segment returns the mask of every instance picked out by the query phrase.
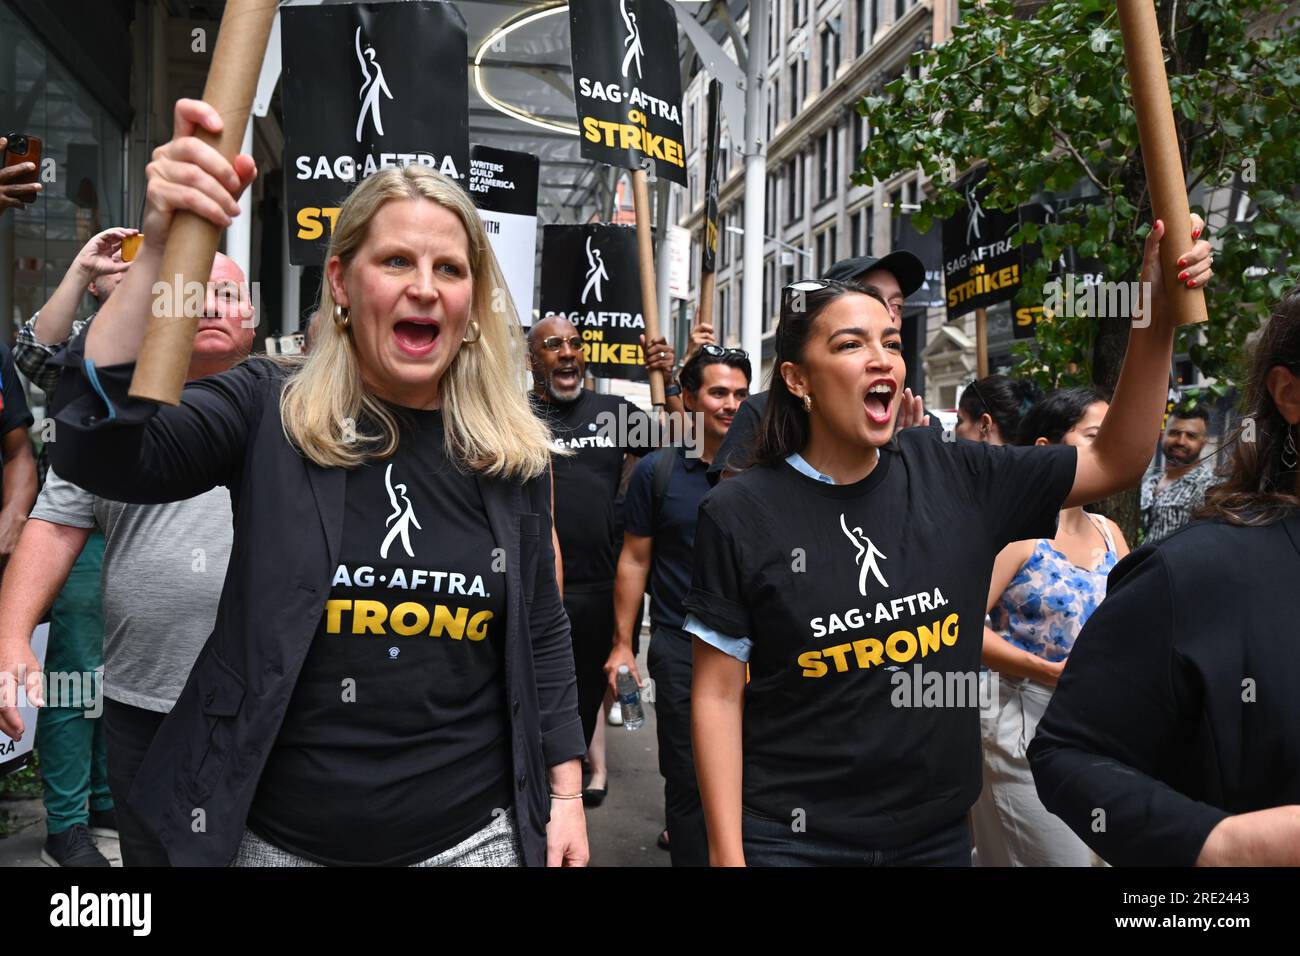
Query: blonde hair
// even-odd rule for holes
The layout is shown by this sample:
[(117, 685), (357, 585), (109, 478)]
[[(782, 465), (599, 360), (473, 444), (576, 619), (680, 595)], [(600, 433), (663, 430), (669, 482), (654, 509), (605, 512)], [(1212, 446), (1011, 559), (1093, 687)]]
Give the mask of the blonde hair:
[[(548, 468), (550, 433), (532, 412), (525, 394), (525, 357), (522, 331), (505, 282), (476, 208), (457, 183), (422, 165), (379, 171), (362, 182), (341, 207), (325, 261), (337, 255), (346, 266), (366, 239), (372, 218), (385, 203), (398, 199), (429, 200), (457, 214), (469, 238), (468, 258), (474, 286), (470, 318), (478, 323), (480, 338), (472, 344), (462, 344), (439, 383), (446, 453), (458, 466), (490, 476), (529, 480)], [(398, 445), (399, 427), (391, 408), (364, 389), (353, 336), (333, 321), (335, 304), (328, 280), (321, 283), (318, 329), (308, 358), (291, 363), (292, 371), (280, 398), (281, 421), (286, 437), (309, 459), (322, 467), (350, 468), (393, 455)], [(378, 434), (361, 432), (361, 413), (378, 426)]]

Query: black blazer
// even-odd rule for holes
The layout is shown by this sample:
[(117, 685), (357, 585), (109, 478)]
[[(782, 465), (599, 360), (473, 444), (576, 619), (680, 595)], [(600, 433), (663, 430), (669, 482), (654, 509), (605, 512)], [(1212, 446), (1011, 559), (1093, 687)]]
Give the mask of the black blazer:
[(1116, 866), (1192, 866), (1211, 831), (1225, 816), (1300, 802), (1300, 642), (1296, 641), (1300, 575), (1300, 513), (1266, 527), (1239, 527), (1216, 521), (1196, 522), (1129, 555), (1110, 572), (1107, 595), (1080, 632), (1058, 686), (1027, 750), (1041, 802), (1107, 862)]
[[(84, 333), (54, 360), (65, 368), (54, 402), (57, 438), (48, 447), (57, 473), (101, 497), (134, 504), (184, 500), (223, 484), (231, 493), (234, 528), (232, 552), (214, 627), (176, 704), (152, 742), (128, 801), (152, 826), (174, 865), (228, 865), (236, 855), (253, 795), (320, 619), (338, 560), (343, 526), (346, 470), (320, 468), (295, 450), (282, 431), (278, 403), (287, 372), (267, 359), (252, 359), (226, 372), (187, 384), (179, 407), (163, 407), (127, 396), (133, 364), (100, 368), (83, 359)], [(545, 827), (549, 819), (549, 768), (585, 753), (568, 622), (555, 582), (548, 477), (524, 483), (479, 477), (479, 485), (493, 537), (507, 555), (507, 621), (504, 668), (510, 710), (516, 810), (525, 863), (545, 865)]]

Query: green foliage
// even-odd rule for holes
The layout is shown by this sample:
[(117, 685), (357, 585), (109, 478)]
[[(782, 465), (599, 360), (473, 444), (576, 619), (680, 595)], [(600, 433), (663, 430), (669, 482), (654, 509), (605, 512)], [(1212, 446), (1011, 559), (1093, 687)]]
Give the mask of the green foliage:
[[(964, 200), (951, 186), (957, 175), (981, 161), (988, 163), (989, 207), (1008, 210), (1033, 201), (1056, 198), (1083, 181), (1096, 202), (1057, 224), (1022, 224), (1018, 242), (1041, 242), (1042, 257), (1026, 268), (1020, 304), (1040, 304), (1049, 264), (1067, 246), (1101, 261), (1109, 281), (1136, 280), (1150, 209), (1115, 4), (1106, 0), (1052, 0), (1026, 18), (1010, 0), (992, 0), (981, 5), (965, 4), (950, 41), (912, 56), (921, 69), (921, 81), (899, 77), (858, 105), (874, 130), (854, 180), (883, 180), (920, 166), (935, 188), (914, 219), (919, 230), (955, 213)], [(1233, 224), (1218, 210), (1208, 223), (1216, 241), (1215, 278), (1208, 289), (1210, 322), (1179, 334), (1193, 361), (1208, 377), (1240, 379), (1244, 341), (1277, 299), (1300, 279), (1300, 257), (1285, 257), (1300, 246), (1300, 148), (1300, 24), (1283, 18), (1288, 4), (1274, 0), (1162, 0), (1157, 4), (1174, 109), (1190, 185), (1226, 183), (1239, 174), (1260, 212), (1251, 223)], [(1061, 317), (1038, 325), (1034, 347), (1017, 347), (1019, 370), (1046, 387), (1074, 384), (1101, 376), (1093, 364), (1099, 325), (1095, 319)]]

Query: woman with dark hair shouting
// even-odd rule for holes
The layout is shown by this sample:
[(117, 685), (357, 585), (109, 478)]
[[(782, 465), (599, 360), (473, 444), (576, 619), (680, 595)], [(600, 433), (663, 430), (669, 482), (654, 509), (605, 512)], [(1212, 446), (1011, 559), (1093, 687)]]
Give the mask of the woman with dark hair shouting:
[[(713, 864), (825, 865), (830, 864), (970, 865), (968, 813), (981, 788), (978, 676), (986, 598), (995, 555), (1010, 541), (1053, 536), (1057, 512), (1137, 484), (1150, 458), (1164, 408), (1175, 329), (1166, 316), (1157, 251), (1164, 230), (1158, 222), (1146, 243), (1142, 277), (1154, 290), (1149, 327), (1134, 327), (1111, 411), (1091, 446), (1011, 447), (943, 439), (928, 429), (893, 430), (906, 373), (901, 335), (884, 302), (857, 285), (832, 282), (796, 283), (784, 295), (758, 465), (713, 490), (700, 507), (687, 630), (696, 636), (692, 703), (696, 760)], [(1202, 241), (1183, 259), (1191, 281), (1200, 286), (1210, 274), (1209, 247)]]
[(1248, 411), (1237, 436), (1231, 478), (1209, 492), (1198, 522), (1133, 553), (1112, 571), (1108, 596), (1085, 626), (1028, 753), (1040, 798), (1099, 855), (1113, 865), (1300, 865), (1300, 643), (1296, 639), (1300, 556), (1300, 293), (1297, 289), (1280, 303), (1255, 346), (1247, 393)]
[[(277, 363), (258, 358), (187, 385), (177, 407), (161, 407), (127, 394), (173, 213), (186, 209), (224, 228), (256, 171), (246, 154), (230, 162), (193, 134), (220, 132), (222, 117), (207, 103), (182, 99), (176, 106), (174, 139), (157, 149), (149, 166), (144, 248), (108, 304), (69, 350), (57, 399), (60, 441), (50, 446), (57, 471), (97, 495), (136, 504), (180, 500), (220, 485), (230, 487), (233, 510), (233, 549), (214, 629), (142, 764), (128, 802), (152, 825), (174, 865), (581, 865), (588, 859), (579, 762), (584, 751), (567, 619), (557, 589), (550, 526), (549, 436), (519, 390), (525, 367), (521, 332), (480, 216), (457, 183), (421, 166), (384, 170), (365, 179), (344, 202), (329, 242), (319, 306), (322, 322), (309, 357)], [(35, 663), (5, 655), (0, 671)], [(14, 713), (0, 710), (0, 729), (12, 725)]]

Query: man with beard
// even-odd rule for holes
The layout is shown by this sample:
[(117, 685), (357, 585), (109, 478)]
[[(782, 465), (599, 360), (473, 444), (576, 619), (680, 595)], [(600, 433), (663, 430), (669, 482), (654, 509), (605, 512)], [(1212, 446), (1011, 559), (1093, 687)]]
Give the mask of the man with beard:
[[(580, 711), (585, 737), (590, 746), (606, 685), (603, 668), (614, 631), (613, 598), (616, 555), (615, 504), (629, 456), (640, 456), (651, 450), (654, 431), (648, 417), (624, 397), (592, 393), (584, 387), (585, 361), (581, 336), (574, 324), (562, 315), (540, 320), (529, 332), (528, 341), (534, 389), (530, 397), (535, 411), (552, 431), (555, 447), (571, 454), (553, 456), (555, 528), (562, 552), (565, 607), (570, 619)], [(664, 337), (643, 344), (647, 369), (670, 373), (675, 357)], [(601, 791), (606, 785), (593, 774), (589, 788)]]
[(1162, 443), (1165, 460), (1164, 472), (1152, 472), (1144, 480), (1141, 487), (1141, 507), (1144, 544), (1159, 541), (1188, 523), (1193, 512), (1201, 506), (1208, 488), (1218, 482), (1209, 461), (1201, 462), (1201, 455), (1207, 441), (1209, 414), (1204, 404), (1189, 408), (1177, 409), (1170, 416)]

